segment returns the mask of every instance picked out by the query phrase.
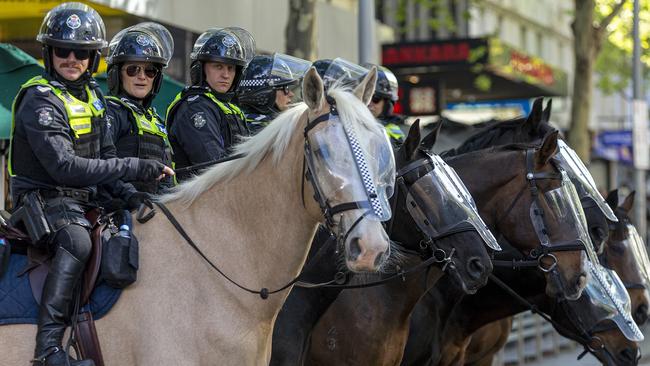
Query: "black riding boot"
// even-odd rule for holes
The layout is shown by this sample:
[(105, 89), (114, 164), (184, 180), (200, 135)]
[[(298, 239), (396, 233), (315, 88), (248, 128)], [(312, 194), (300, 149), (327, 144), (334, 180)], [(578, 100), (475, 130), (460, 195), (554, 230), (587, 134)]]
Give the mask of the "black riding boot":
[[(62, 348), (62, 341), (66, 327), (66, 323), (69, 319), (73, 310), (74, 291), (85, 265), (63, 247), (59, 247), (53, 260), (44, 286), (41, 301), (36, 339), (35, 361), (34, 366), (67, 366), (66, 360), (67, 356)], [(94, 362), (90, 360), (77, 361), (70, 358), (69, 366), (94, 366)]]

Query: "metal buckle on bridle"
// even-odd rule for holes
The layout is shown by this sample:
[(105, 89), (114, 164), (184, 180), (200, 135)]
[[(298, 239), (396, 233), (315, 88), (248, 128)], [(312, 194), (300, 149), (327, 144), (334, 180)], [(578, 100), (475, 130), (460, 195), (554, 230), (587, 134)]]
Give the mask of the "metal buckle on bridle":
[[(557, 268), (558, 259), (557, 258), (554, 254), (550, 253), (545, 253), (540, 256), (539, 256), (537, 260), (538, 262), (538, 267), (541, 271), (545, 273), (549, 273), (553, 271)], [(545, 268), (543, 263), (541, 261), (545, 258), (550, 258), (552, 259), (552, 263), (550, 264), (548, 268)]]

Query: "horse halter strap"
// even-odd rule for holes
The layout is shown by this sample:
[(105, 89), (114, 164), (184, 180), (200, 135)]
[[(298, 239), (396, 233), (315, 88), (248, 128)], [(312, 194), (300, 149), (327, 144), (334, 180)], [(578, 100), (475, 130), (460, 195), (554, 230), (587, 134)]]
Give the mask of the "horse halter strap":
[[(525, 153), (526, 155), (526, 167), (527, 171), (526, 176), (528, 190), (537, 208), (532, 212), (539, 217), (543, 227), (542, 231), (545, 239), (540, 238), (540, 245), (532, 250), (525, 260), (492, 260), (494, 266), (515, 268), (530, 267), (538, 267), (544, 272), (551, 272), (555, 270), (557, 265), (557, 259), (552, 252), (575, 251), (585, 250), (585, 244), (572, 242), (549, 246), (547, 235), (548, 231), (543, 211), (541, 210), (540, 199), (539, 197), (541, 193), (537, 185), (537, 180), (547, 179), (554, 180), (562, 180), (562, 174), (554, 172), (535, 172), (534, 153), (534, 149), (527, 149)], [(516, 203), (526, 189), (526, 186), (517, 195), (507, 210), (497, 221), (497, 223), (507, 216), (514, 207)], [(541, 259), (550, 258), (553, 262), (548, 268), (542, 267)]]
[[(554, 320), (548, 315), (542, 311), (535, 305), (519, 294), (513, 289), (505, 283), (492, 272), (489, 276), (490, 280), (521, 304), (533, 313), (538, 315), (550, 323), (559, 331), (569, 334), (573, 334), (584, 347), (584, 351), (578, 355), (578, 360), (584, 357), (587, 353), (591, 353), (595, 355), (595, 351), (602, 351), (610, 357), (612, 357), (611, 353), (606, 348), (599, 337), (593, 335), (593, 333), (600, 331), (601, 329), (586, 330), (581, 325), (576, 327), (579, 334), (576, 334)], [(598, 348), (592, 346), (591, 343), (593, 340), (597, 340), (601, 342)], [(572, 316), (570, 318), (578, 320), (578, 317)], [(565, 307), (565, 309), (571, 309), (571, 307)], [(560, 300), (564, 302), (568, 300)]]

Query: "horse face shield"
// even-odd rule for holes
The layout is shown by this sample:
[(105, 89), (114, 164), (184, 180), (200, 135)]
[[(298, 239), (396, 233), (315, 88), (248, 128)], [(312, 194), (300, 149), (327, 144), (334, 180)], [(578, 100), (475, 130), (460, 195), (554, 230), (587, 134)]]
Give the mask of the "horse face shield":
[(590, 334), (602, 330), (606, 330), (608, 325), (604, 322), (611, 321), (616, 325), (627, 339), (637, 342), (641, 341), (645, 338), (631, 316), (631, 301), (623, 283), (615, 272), (604, 267), (596, 262), (585, 261), (585, 265), (589, 272), (589, 280), (581, 298), (575, 301), (567, 301), (566, 304), (575, 316), (575, 320), (580, 328)]
[[(309, 142), (306, 146), (307, 159), (309, 168), (312, 173), (318, 193), (328, 209), (334, 214), (341, 211), (336, 209), (340, 205), (355, 204), (359, 208), (366, 210), (365, 217), (381, 221), (385, 221), (391, 218), (391, 212), (388, 200), (394, 191), (395, 169), (395, 161), (386, 136), (383, 130), (374, 131), (368, 130), (359, 131), (359, 129), (344, 122), (336, 116), (331, 116), (330, 120), (313, 129), (308, 138)], [(372, 136), (364, 146), (356, 136), (361, 133)]]
[(558, 152), (556, 158), (560, 165), (567, 173), (576, 186), (576, 188), (580, 193), (579, 197), (587, 197), (591, 198), (610, 221), (617, 222), (618, 220), (614, 213), (597, 189), (596, 184), (592, 176), (584, 164), (577, 155), (575, 151), (568, 146), (564, 141), (558, 139)]
[(628, 238), (622, 242), (625, 248), (631, 252), (636, 262), (643, 284), (647, 289), (650, 284), (650, 262), (645, 244), (634, 226), (630, 224), (627, 224)]
[[(588, 233), (585, 215), (581, 205), (580, 200), (573, 184), (565, 172), (562, 172), (562, 183), (560, 187), (546, 192), (542, 195), (540, 201), (533, 201), (530, 211), (530, 216), (537, 235), (542, 246), (552, 248), (567, 245), (573, 245), (577, 242), (583, 247), (586, 252), (589, 259), (594, 263), (598, 263), (598, 259)], [(575, 242), (566, 242), (566, 237), (575, 238)], [(541, 207), (542, 202), (549, 209), (545, 210)]]
[(494, 250), (500, 251), (501, 249), (495, 238), (479, 215), (473, 198), (454, 170), (449, 166), (437, 155), (429, 155), (430, 162), (434, 167), (431, 171), (416, 181), (409, 189), (406, 202), (408, 210), (422, 232), (433, 238), (441, 237), (451, 232), (458, 232), (460, 228), (470, 226), (479, 233), (487, 246)]

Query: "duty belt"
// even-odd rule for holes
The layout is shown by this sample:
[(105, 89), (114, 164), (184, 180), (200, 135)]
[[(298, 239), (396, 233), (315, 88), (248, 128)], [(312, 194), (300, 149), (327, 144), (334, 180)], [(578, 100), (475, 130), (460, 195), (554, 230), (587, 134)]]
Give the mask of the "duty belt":
[(40, 195), (45, 199), (48, 199), (60, 197), (68, 197), (84, 203), (89, 203), (92, 197), (92, 193), (89, 191), (84, 189), (62, 188), (58, 188), (50, 190), (39, 190)]

